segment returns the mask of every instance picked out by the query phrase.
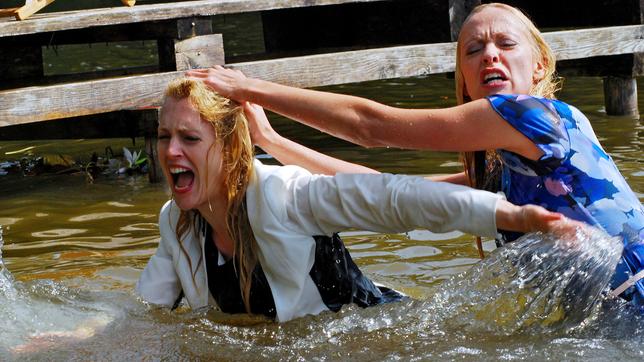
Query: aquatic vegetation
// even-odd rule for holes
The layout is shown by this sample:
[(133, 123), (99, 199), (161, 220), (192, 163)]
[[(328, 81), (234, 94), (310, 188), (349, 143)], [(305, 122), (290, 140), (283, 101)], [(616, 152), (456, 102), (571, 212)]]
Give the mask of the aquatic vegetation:
[(132, 152), (128, 148), (123, 147), (123, 156), (115, 156), (109, 145), (105, 150), (105, 156), (101, 157), (95, 151), (90, 157), (88, 161), (76, 160), (71, 156), (63, 154), (54, 154), (32, 155), (23, 157), (19, 160), (15, 161), (4, 161), (0, 163), (0, 176), (12, 174), (21, 174), (24, 176), (37, 176), (43, 174), (81, 174), (85, 175), (87, 182), (92, 183), (100, 175), (126, 175), (142, 174), (147, 172), (147, 156), (145, 152), (141, 150)]
[(135, 173), (143, 173), (147, 171), (145, 167), (147, 160), (147, 155), (141, 150), (132, 152), (127, 148), (123, 146), (123, 158), (127, 165), (123, 167), (123, 163), (119, 158), (115, 158), (109, 146), (106, 150), (107, 169), (106, 169), (105, 173), (110, 174), (126, 174), (131, 175)]

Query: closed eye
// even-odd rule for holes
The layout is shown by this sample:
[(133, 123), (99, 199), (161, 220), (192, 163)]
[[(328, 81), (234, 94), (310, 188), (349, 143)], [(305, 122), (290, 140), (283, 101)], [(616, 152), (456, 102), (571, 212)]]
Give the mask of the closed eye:
[(481, 50), (484, 47), (480, 44), (475, 44), (477, 45), (468, 46), (466, 49), (466, 55), (470, 55), (475, 53)]

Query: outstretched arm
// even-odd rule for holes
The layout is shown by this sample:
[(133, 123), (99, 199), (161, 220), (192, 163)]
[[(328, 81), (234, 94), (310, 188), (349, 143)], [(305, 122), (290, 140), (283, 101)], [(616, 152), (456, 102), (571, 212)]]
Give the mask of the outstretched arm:
[(379, 173), (376, 170), (360, 165), (348, 162), (329, 156), (308, 148), (278, 134), (271, 126), (261, 106), (247, 102), (244, 102), (244, 110), (249, 123), (251, 138), (256, 145), (260, 147), (267, 153), (271, 155), (284, 165), (297, 165), (306, 169), (315, 174), (334, 175), (337, 173)]
[(404, 109), (388, 106), (359, 97), (295, 88), (257, 79), (245, 77), (240, 71), (215, 66), (214, 68), (188, 71), (187, 75), (201, 80), (224, 96), (240, 101), (250, 101), (278, 113), (343, 139), (368, 147), (390, 146), (411, 149), (428, 149), (440, 151), (473, 151), (489, 149), (503, 149), (514, 152), (532, 160), (538, 159), (543, 153), (531, 141), (500, 117), (486, 100), (479, 100), (455, 107), (443, 109)]
[(288, 219), (313, 233), (327, 234), (352, 228), (382, 232), (401, 232), (423, 227), (438, 233), (457, 230), (476, 235), (495, 237), (497, 228), (522, 232), (542, 231), (573, 232), (579, 223), (570, 221), (561, 214), (550, 212), (536, 205), (516, 206), (504, 200), (498, 195), (489, 192), (452, 184), (431, 182), (419, 177), (387, 174), (373, 175), (358, 175), (340, 174), (335, 177), (307, 176), (287, 184), (294, 190), (285, 193), (291, 198), (282, 204), (293, 205), (287, 209)]

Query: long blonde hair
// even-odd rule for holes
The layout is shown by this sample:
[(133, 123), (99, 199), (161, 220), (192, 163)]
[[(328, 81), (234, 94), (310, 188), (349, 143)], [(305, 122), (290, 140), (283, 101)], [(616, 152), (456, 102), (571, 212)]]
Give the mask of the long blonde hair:
[[(226, 225), (228, 235), (234, 244), (234, 257), (237, 263), (243, 302), (247, 312), (251, 314), (250, 305), (250, 291), (252, 280), (252, 274), (257, 263), (257, 244), (248, 219), (245, 200), (245, 193), (253, 173), (254, 150), (250, 137), (247, 120), (241, 106), (235, 102), (221, 96), (205, 85), (203, 82), (185, 78), (181, 78), (171, 82), (165, 92), (165, 97), (171, 97), (179, 100), (187, 98), (199, 113), (202, 120), (210, 123), (214, 128), (217, 141), (222, 144), (223, 183), (226, 194)], [(185, 211), (181, 210), (175, 233), (180, 244), (181, 249), (188, 259), (191, 269), (192, 262), (182, 244), (182, 238), (189, 231), (198, 232), (197, 222), (199, 213), (193, 210)], [(202, 263), (201, 257), (193, 273), (193, 282), (196, 271)], [(211, 148), (215, 147), (214, 143)]]
[[(541, 33), (534, 24), (523, 12), (516, 8), (505, 4), (497, 3), (481, 4), (474, 8), (462, 25), (464, 25), (476, 14), (487, 8), (498, 8), (507, 11), (519, 21), (528, 32), (534, 56), (538, 57), (544, 72), (543, 77), (535, 82), (528, 91), (530, 95), (553, 99), (560, 86), (560, 80), (556, 73), (556, 59), (552, 50), (543, 37)], [(500, 179), (500, 169), (501, 161), (495, 150), (467, 152), (462, 153), (462, 159), (467, 177), (471, 186), (497, 192)], [(461, 38), (459, 37), (457, 45), (455, 69), (456, 94), (457, 104), (463, 104), (472, 101), (465, 92), (465, 83), (461, 68)]]

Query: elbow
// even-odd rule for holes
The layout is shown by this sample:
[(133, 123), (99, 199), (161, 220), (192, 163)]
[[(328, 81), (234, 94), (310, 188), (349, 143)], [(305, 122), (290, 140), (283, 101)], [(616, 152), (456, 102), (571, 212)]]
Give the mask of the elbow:
[(348, 140), (349, 139), (354, 143), (366, 148), (373, 148), (389, 146), (389, 141), (386, 137), (387, 132), (383, 124), (384, 116), (375, 109), (371, 103), (362, 107), (360, 107), (354, 110), (355, 112), (356, 121), (351, 123), (355, 126), (349, 128), (347, 131), (350, 132)]
[(374, 148), (386, 146), (377, 136), (371, 129), (374, 125), (366, 125), (358, 128), (352, 135), (353, 142), (363, 147), (368, 148)]

